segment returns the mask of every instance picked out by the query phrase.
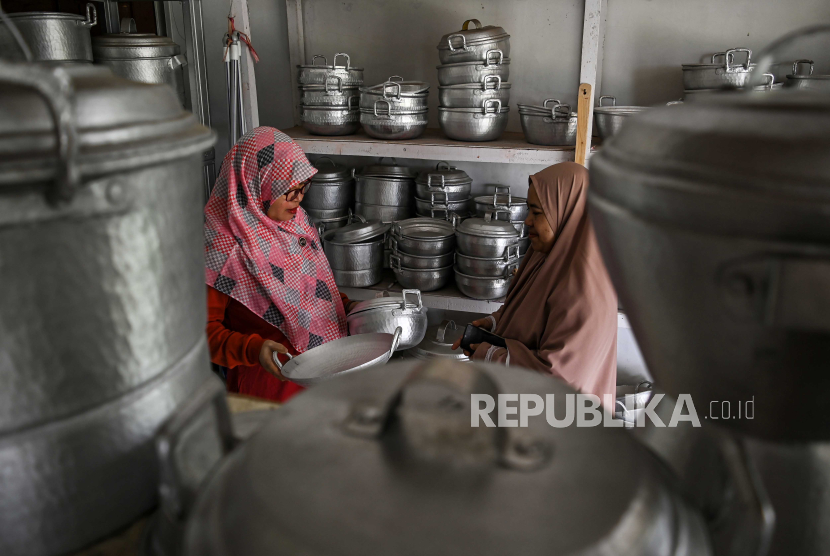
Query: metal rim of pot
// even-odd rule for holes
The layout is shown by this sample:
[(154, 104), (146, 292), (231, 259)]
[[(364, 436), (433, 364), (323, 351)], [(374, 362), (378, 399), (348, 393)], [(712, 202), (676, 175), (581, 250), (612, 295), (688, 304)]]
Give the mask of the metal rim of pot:
[[(681, 65), (683, 70), (691, 71), (718, 68), (722, 68), (728, 73), (733, 73), (748, 72), (752, 70), (751, 58), (752, 50), (747, 48), (732, 48), (723, 52), (719, 52), (712, 54), (709, 63), (690, 63)], [(746, 53), (746, 59), (743, 64), (734, 65), (735, 53)], [(718, 57), (723, 57), (723, 63), (716, 63)]]
[[(442, 219), (432, 219), (419, 217), (400, 221), (392, 225), (390, 232), (391, 235), (399, 238), (407, 238), (422, 241), (440, 241), (454, 236), (456, 223), (455, 220), (449, 221)], [(424, 234), (423, 229), (430, 228), (444, 231), (445, 235)], [(421, 230), (420, 236), (417, 232)]]
[(438, 90), (471, 92), (482, 91), (495, 91), (512, 88), (512, 83), (502, 80), (499, 75), (485, 75), (480, 82), (463, 83), (452, 85), (439, 85)]
[[(483, 27), (478, 19), (469, 19), (464, 22), (461, 30), (446, 34), (441, 39), (437, 47), (440, 50), (449, 50), (451, 53), (459, 50), (466, 50), (468, 46), (476, 46), (492, 42), (496, 42), (510, 38), (510, 36), (502, 27), (490, 25)], [(473, 30), (469, 29), (470, 22), (476, 26)]]
[(469, 212), (470, 197), (457, 200), (450, 200), (446, 191), (438, 190), (434, 187), (429, 191), (430, 199), (415, 198), (416, 209), (427, 210), (427, 209), (444, 210), (451, 212)]
[(359, 221), (337, 230), (338, 233), (332, 235), (331, 241), (344, 244), (363, 242), (382, 235), (389, 231), (390, 225), (375, 221), (369, 221), (359, 214), (353, 216)]
[(433, 270), (452, 266), (455, 262), (455, 251), (436, 255), (412, 255), (399, 250), (396, 245), (389, 255), (389, 263), (391, 269), (396, 263), (397, 267), (414, 269)]
[[(818, 74), (814, 75), (814, 61), (809, 59), (798, 59), (793, 62), (792, 74), (788, 74), (787, 77), (788, 82), (811, 81), (823, 81), (830, 80), (830, 74)], [(805, 75), (799, 72), (799, 67), (805, 64), (809, 66), (809, 72)]]
[(433, 269), (423, 269), (409, 268), (400, 266), (399, 261), (397, 265), (390, 259), (390, 267), (395, 275), (397, 280), (403, 287), (414, 288), (427, 292), (436, 290), (445, 287), (452, 277), (453, 265), (441, 268)]
[[(416, 183), (425, 185), (429, 187), (443, 187), (448, 184), (471, 184), (473, 180), (465, 171), (457, 169), (445, 161), (439, 161), (436, 165), (435, 170), (421, 171), (415, 179)], [(442, 164), (446, 167), (441, 167)]]
[(121, 32), (92, 37), (92, 47), (95, 60), (112, 60), (154, 58), (163, 58), (176, 56), (181, 54), (181, 47), (170, 38), (149, 33), (133, 33)]
[[(414, 180), (415, 176), (410, 168), (398, 165), (396, 158), (393, 157), (380, 157), (377, 164), (369, 165), (364, 167), (357, 176), (368, 177), (381, 177), (385, 179), (407, 179)], [(394, 163), (391, 165), (383, 164), (383, 161), (388, 158)]]
[[(604, 114), (612, 116), (616, 115), (623, 116), (634, 115), (649, 109), (648, 107), (642, 106), (617, 106), (615, 97), (611, 95), (601, 95), (598, 101), (598, 105), (594, 109), (594, 114)], [(605, 99), (611, 99), (613, 105), (609, 106), (605, 106), (602, 104)]]
[[(519, 244), (515, 243), (508, 246), (505, 250), (503, 256), (491, 258), (487, 257), (478, 257), (466, 255), (459, 251), (456, 251), (455, 266), (458, 271), (463, 274), (476, 277), (501, 277), (509, 279), (514, 275), (521, 261), (521, 257), (519, 251)], [(491, 274), (480, 274), (473, 271), (472, 267), (474, 265), (494, 267), (502, 270)]]
[[(372, 108), (359, 107), (361, 114), (368, 114), (372, 115), (376, 118), (385, 119), (391, 119), (409, 116), (422, 116), (428, 113), (428, 107), (413, 109), (394, 109), (394, 101), (382, 98), (373, 101)], [(385, 104), (385, 110), (383, 107)], [(379, 111), (379, 106), (381, 107)]]
[[(323, 55), (313, 55), (311, 64), (298, 64), (297, 67), (301, 69), (326, 70), (364, 71), (363, 68), (351, 66), (350, 61), (350, 56), (345, 53), (338, 53), (334, 55), (332, 66), (327, 65), (327, 58)], [(339, 66), (336, 64), (338, 57), (344, 57), (347, 63), (343, 66)], [(324, 63), (323, 65), (315, 64), (316, 59), (323, 59)]]
[[(324, 182), (347, 182), (352, 180), (353, 170), (345, 166), (339, 165), (332, 159), (326, 155), (315, 159), (312, 163), (317, 172), (311, 179), (311, 183)], [(330, 163), (330, 167), (321, 164), (326, 161)]]
[[(408, 353), (414, 357), (421, 359), (446, 358), (461, 361), (470, 361), (469, 357), (465, 355), (462, 349), (452, 350), (451, 347), (455, 341), (463, 335), (463, 329), (457, 326), (453, 320), (449, 319), (445, 319), (439, 325), (428, 327), (424, 338), (421, 343), (409, 350)], [(448, 330), (454, 331), (451, 337), (447, 335)]]
[[(478, 237), (490, 238), (494, 237), (501, 238), (507, 238), (518, 237), (518, 233), (509, 220), (509, 211), (504, 211), (500, 209), (493, 211), (488, 211), (483, 218), (469, 218), (457, 226), (456, 230), (456, 234), (463, 234)], [(507, 212), (508, 220), (498, 220), (498, 214)]]
[(480, 60), (447, 64), (443, 64), (436, 66), (436, 69), (440, 71), (449, 71), (453, 69), (461, 69), (462, 67), (479, 66), (483, 68), (489, 68), (493, 66), (509, 66), (511, 60), (509, 57), (505, 57), (503, 51), (497, 49), (488, 50), (487, 52), (485, 60)]
[(384, 82), (380, 84), (368, 87), (362, 87), (360, 90), (361, 93), (373, 96), (379, 96), (383, 98), (394, 102), (399, 101), (403, 98), (427, 98), (430, 87), (430, 83), (421, 81), (404, 81), (402, 77), (398, 76), (391, 76)]
[(495, 277), (485, 277), (473, 276), (460, 272), (457, 267), (454, 267), (456, 285), (463, 294), (471, 298), (487, 300), (502, 298), (506, 295), (511, 279), (510, 277), (499, 276)]

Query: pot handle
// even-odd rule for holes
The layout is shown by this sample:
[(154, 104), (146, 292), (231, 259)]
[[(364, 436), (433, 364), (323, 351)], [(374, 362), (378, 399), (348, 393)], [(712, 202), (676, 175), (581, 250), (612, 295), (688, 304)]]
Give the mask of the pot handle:
[(393, 163), (394, 167), (398, 165), (396, 158), (392, 157), (380, 157), (378, 160), (378, 164), (381, 165), (383, 165), (383, 160), (385, 160), (387, 158), (391, 159)]
[(393, 75), (388, 78), (387, 81), (393, 82), (397, 81), (396, 80), (401, 82), (404, 80), (402, 76), (397, 75)]
[(86, 28), (91, 28), (97, 25), (97, 12), (94, 5), (90, 2), (86, 4), (85, 13), (86, 11), (86, 20), (80, 23), (80, 25)]
[(326, 161), (330, 162), (333, 167), (336, 167), (336, 163), (331, 158), (327, 156), (323, 156), (316, 159), (315, 162), (318, 163), (322, 161)]
[(475, 19), (469, 19), (464, 22), (462, 26), (462, 30), (466, 31), (469, 27), (469, 24), (472, 23), (475, 25), (475, 29), (480, 29), (482, 26), (479, 20)]
[(328, 75), (325, 81), (325, 90), (326, 94), (331, 94), (332, 90), (329, 86), (330, 80), (335, 80), (337, 83), (337, 92), (342, 93), (342, 77), (335, 75)]
[(316, 230), (318, 234), (318, 239), (322, 239), (323, 235), (325, 231), (325, 226), (322, 222), (318, 222), (315, 227)]
[(311, 65), (316, 65), (315, 62), (318, 58), (322, 58), (324, 62), (323, 66), (327, 66), (327, 57), (323, 55), (315, 55), (312, 57), (312, 61)]
[(397, 245), (393, 253), (391, 253), (389, 257), (390, 263), (390, 267), (394, 270), (401, 272), (401, 264), (400, 257), (397, 253)]
[[(415, 309), (419, 311), (423, 308), (421, 293), (421, 291), (417, 289), (403, 289), (401, 293), (402, 293), (403, 305), (402, 309)], [(407, 303), (406, 298), (407, 294), (411, 294), (416, 295), (417, 299), (417, 303), (414, 305)], [(391, 260), (391, 254), (390, 257)]]
[[(503, 207), (505, 206), (509, 208), (512, 202), (511, 190), (510, 186), (494, 185), (493, 207)], [(506, 205), (499, 205), (497, 201), (499, 195), (507, 195), (507, 201)]]
[(774, 83), (775, 78), (774, 74), (770, 73), (765, 73), (762, 75), (762, 79), (766, 79), (767, 81), (766, 83), (762, 83), (762, 86), (764, 86), (766, 91), (771, 91)]
[(486, 52), (484, 67), (489, 67), (491, 64), (491, 58), (496, 56), (497, 61), (491, 65), (503, 65), (504, 56), (503, 51), (499, 49), (493, 49)]
[(493, 74), (490, 74), (485, 76), (482, 80), (482, 90), (486, 91), (488, 88), (488, 83), (493, 82), (496, 84), (490, 89), (496, 90), (500, 90), (501, 86), (501, 76)]
[[(445, 189), (445, 178), (443, 174), (427, 174), (427, 186), (430, 190), (434, 187)], [(440, 185), (432, 185), (432, 178), (436, 176), (440, 178)]]
[(455, 213), (451, 213), (447, 208), (437, 208), (431, 207), (430, 212), (430, 218), (438, 218), (435, 214), (442, 214), (444, 215), (439, 219), (448, 220), (452, 217), (451, 216), (455, 216)]
[[(727, 72), (735, 72), (741, 70), (749, 70), (751, 59), (751, 50), (747, 48), (734, 48), (726, 51), (725, 53), (726, 61), (725, 66)], [(743, 65), (733, 66), (734, 61), (734, 57), (736, 53), (746, 53), (746, 59)]]
[(389, 351), (390, 355), (390, 359), (393, 356), (398, 347), (400, 342), (400, 338), (402, 334), (402, 327), (398, 326), (395, 330), (392, 340), (392, 344)]
[[(347, 109), (350, 110), (355, 110), (357, 105), (359, 105), (360, 96), (358, 95), (351, 95), (348, 100), (347, 105)], [(351, 106), (353, 105), (353, 101), (354, 101), (355, 107)]]
[[(448, 48), (451, 53), (455, 53), (461, 50), (465, 51), (469, 50), (466, 44), (466, 40), (464, 35), (456, 33), (449, 35), (447, 39), (448, 43)], [(456, 38), (461, 38), (461, 47), (453, 47), (452, 40)]]
[[(281, 372), (283, 368), (283, 364), (279, 361), (278, 355), (280, 355), (275, 351), (273, 352), (272, 353), (272, 358), (274, 362), (277, 366)], [(287, 356), (289, 361), (293, 359), (293, 356), (289, 353), (283, 354)]]
[[(447, 206), (449, 201), (448, 202), (448, 197), (446, 191), (430, 191), (430, 206), (434, 206), (437, 204), (441, 204)], [(443, 195), (443, 203), (436, 203), (436, 195)]]
[[(373, 110), (375, 117), (383, 117), (391, 120), (391, 101), (384, 99), (378, 99), (374, 101)], [(378, 114), (378, 103), (385, 103), (387, 107), (387, 110), (386, 114)]]
[(389, 80), (383, 83), (383, 98), (389, 100), (390, 98), (387, 93), (389, 87), (390, 87), (397, 92), (393, 96), (395, 101), (400, 102), (401, 98), (401, 87), (400, 83)]
[(367, 221), (365, 217), (359, 214), (355, 213), (356, 214), (350, 215), (357, 219), (362, 223), (367, 223)]
[(488, 107), (495, 106), (495, 108), (492, 112), (494, 114), (498, 114), (501, 112), (502, 104), (500, 99), (485, 99), (482, 103), (482, 112), (485, 116), (490, 112)]
[(0, 82), (18, 85), (33, 89), (45, 100), (52, 118), (55, 123), (55, 132), (57, 136), (57, 149), (58, 159), (55, 186), (47, 191), (47, 198), (53, 206), (63, 201), (70, 201), (74, 196), (80, 180), (80, 174), (77, 165), (78, 142), (74, 108), (74, 89), (67, 73), (60, 67), (49, 69), (29, 64), (18, 64), (0, 61)]
[(711, 55), (710, 62), (711, 64), (715, 64), (717, 58), (723, 56), (724, 58), (724, 64), (725, 66), (725, 61), (726, 53), (724, 52), (716, 52), (718, 53), (714, 53)]
[(127, 17), (123, 17), (120, 21), (120, 34), (132, 34), (137, 33), (137, 27), (134, 18)]
[(518, 259), (519, 255), (519, 243), (509, 244), (505, 250), (505, 254), (504, 258), (505, 262), (509, 262), (513, 259)]
[(445, 165), (447, 170), (454, 169), (454, 167), (450, 166), (448, 162), (446, 161), (439, 161), (436, 165), (436, 170), (441, 170), (441, 165), (443, 164)]
[(338, 57), (345, 57), (346, 61), (345, 68), (348, 71), (350, 68), (350, 58), (348, 54), (344, 53), (337, 53), (334, 55), (333, 62), (333, 67), (337, 68), (337, 61)]
[(800, 65), (805, 64), (809, 64), (809, 73), (806, 75), (812, 75), (814, 70), (814, 61), (807, 59), (798, 59), (793, 62), (793, 66), (792, 75), (796, 76), (800, 75), (798, 71)]
[(603, 100), (608, 99), (610, 99), (612, 103), (611, 106), (616, 106), (616, 99), (614, 96), (610, 95), (601, 95), (599, 99), (598, 104), (599, 108), (603, 106)]
[(484, 218), (487, 223), (493, 220), (499, 220), (498, 215), (501, 214), (506, 214), (507, 217), (506, 220), (508, 223), (510, 220), (510, 214), (509, 210), (500, 209), (499, 207), (494, 210), (489, 210), (485, 212)]
[(184, 54), (180, 54), (170, 58), (169, 67), (174, 70), (180, 67), (187, 66), (187, 59)]
[(448, 319), (444, 319), (438, 327), (436, 333), (435, 340), (439, 343), (445, 343), (446, 331), (449, 328), (453, 330), (457, 330), (457, 324), (452, 320)]

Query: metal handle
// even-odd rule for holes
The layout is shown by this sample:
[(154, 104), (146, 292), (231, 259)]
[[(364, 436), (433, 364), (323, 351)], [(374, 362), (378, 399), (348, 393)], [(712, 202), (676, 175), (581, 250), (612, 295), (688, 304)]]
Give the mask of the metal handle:
[(484, 218), (486, 222), (490, 222), (495, 219), (498, 220), (498, 214), (506, 214), (508, 223), (510, 220), (510, 214), (509, 210), (500, 209), (499, 207), (494, 210), (489, 210), (485, 212)]
[(482, 26), (479, 20), (475, 19), (469, 19), (464, 22), (462, 26), (462, 30), (466, 31), (467, 30), (470, 23), (474, 24), (476, 29), (480, 29)]
[(393, 335), (392, 343), (391, 347), (389, 351), (390, 357), (393, 356), (398, 347), (402, 333), (402, 327), (397, 326)]
[(137, 28), (136, 23), (134, 18), (127, 17), (123, 17), (120, 21), (120, 34), (130, 34), (137, 33)]
[(348, 54), (344, 53), (338, 53), (334, 55), (333, 63), (333, 67), (336, 68), (337, 66), (337, 58), (342, 56), (346, 58), (345, 70), (346, 68), (347, 72), (350, 68), (350, 58)]
[(768, 91), (772, 90), (775, 78), (774, 74), (770, 73), (767, 73), (763, 74), (762, 78), (767, 80), (766, 82), (762, 84), (766, 91)]
[(319, 163), (322, 161), (326, 161), (330, 162), (333, 167), (336, 167), (336, 163), (331, 158), (327, 156), (323, 156), (316, 159), (315, 163)]
[[(283, 367), (283, 365), (280, 361), (278, 357), (279, 353), (275, 351), (273, 352), (272, 353), (272, 358), (274, 362), (277, 366), (280, 371), (282, 371)], [(286, 354), (282, 354), (287, 356), (289, 361), (294, 358), (293, 357), (290, 353), (284, 353)]]
[[(374, 115), (377, 117), (383, 117), (391, 120), (391, 101), (384, 99), (378, 99), (374, 101), (373, 108)], [(378, 114), (378, 103), (385, 103), (387, 107), (387, 114)]]
[(443, 195), (444, 199), (442, 206), (448, 206), (448, 194), (444, 191), (430, 191), (430, 200), (431, 206), (435, 206), (437, 204), (435, 200), (436, 195)]
[(359, 214), (354, 213), (356, 214), (352, 215), (362, 223), (367, 223), (367, 221), (365, 217)]
[(335, 80), (337, 83), (337, 92), (342, 94), (342, 77), (334, 75), (330, 75), (326, 78), (324, 86), (326, 94), (331, 94), (332, 90), (329, 86), (330, 80)]
[(443, 164), (445, 165), (447, 170), (453, 169), (453, 167), (449, 165), (450, 164), (446, 161), (439, 161), (436, 165), (436, 170), (441, 170), (441, 165)]
[[(431, 207), (430, 212), (430, 217), (443, 220), (450, 220), (451, 215), (455, 216), (455, 213), (451, 213), (446, 206), (443, 208), (439, 208)], [(443, 215), (440, 218), (435, 215)]]
[(401, 264), (400, 257), (397, 253), (397, 246), (392, 254), (391, 252), (389, 257), (390, 263), (390, 267), (394, 270), (401, 272)]
[[(494, 185), (493, 207), (503, 207), (505, 206), (509, 208), (512, 203), (512, 199), (511, 190), (510, 186)], [(507, 201), (506, 205), (500, 205), (497, 201), (499, 195), (507, 195)]]
[(493, 74), (489, 74), (484, 77), (482, 81), (482, 90), (486, 91), (488, 88), (488, 82), (495, 82), (495, 85), (491, 88), (494, 90), (500, 90), (502, 81), (500, 76)]
[(388, 77), (387, 81), (393, 81), (397, 79), (398, 80), (401, 82), (404, 81), (403, 77), (401, 76), (395, 75)]
[(716, 58), (723, 56), (724, 58), (724, 66), (726, 62), (725, 58), (727, 53), (723, 52), (719, 52), (711, 55), (710, 61), (711, 65), (716, 63)]
[(80, 173), (77, 166), (78, 141), (74, 110), (74, 90), (67, 73), (59, 67), (48, 69), (28, 64), (17, 64), (0, 61), (0, 82), (9, 83), (32, 88), (44, 98), (54, 122), (57, 139), (58, 168), (56, 173), (55, 186), (47, 192), (47, 199), (54, 205), (62, 201), (72, 200), (80, 180)]
[(438, 327), (436, 333), (435, 339), (437, 343), (445, 343), (446, 332), (447, 328), (451, 328), (453, 330), (457, 330), (457, 326), (455, 322), (449, 319), (444, 319)]
[[(401, 293), (403, 300), (403, 309), (409, 309), (413, 308), (420, 311), (423, 307), (421, 293), (420, 289), (403, 289)], [(406, 298), (407, 294), (411, 294), (416, 295), (418, 301), (414, 305), (407, 303)], [(391, 260), (391, 254), (390, 257)]]
[(553, 103), (555, 104), (554, 108), (557, 106), (562, 104), (560, 100), (551, 98), (549, 99), (545, 99), (543, 103), (543, 108), (547, 108), (548, 107), (548, 103)]
[(482, 113), (486, 115), (489, 113), (489, 106), (496, 106), (492, 113), (497, 114), (501, 112), (502, 105), (501, 100), (497, 99), (485, 99), (482, 103)]
[[(506, 249), (504, 258), (505, 262), (509, 262), (513, 259), (519, 259), (519, 246), (517, 242), (516, 244), (512, 244), (508, 245)], [(515, 253), (512, 257), (511, 255), (511, 249), (514, 248), (516, 249), (512, 252)]]
[(500, 65), (503, 63), (504, 57), (503, 51), (499, 49), (493, 49), (487, 51), (485, 58), (485, 66), (491, 66), (491, 55), (497, 55), (498, 61), (492, 65)]
[(318, 239), (322, 238), (323, 234), (325, 231), (325, 227), (324, 223), (320, 222), (319, 221), (316, 225), (316, 230), (318, 234)]
[(387, 87), (390, 86), (394, 89), (396, 87), (396, 92), (393, 96), (395, 97), (395, 101), (400, 102), (401, 98), (401, 87), (400, 83), (389, 80), (386, 82), (384, 82), (382, 86), (383, 88), (382, 96), (389, 101), (390, 97), (387, 94)]
[(603, 105), (603, 100), (607, 99), (611, 99), (612, 103), (611, 106), (616, 106), (616, 99), (614, 96), (610, 95), (603, 95), (599, 97), (598, 106), (602, 107)]
[[(448, 47), (451, 53), (455, 53), (459, 51), (467, 51), (468, 49), (466, 42), (465, 36), (461, 34), (452, 34), (448, 36)], [(461, 47), (454, 47), (451, 41), (455, 38), (461, 38)]]
[(378, 160), (378, 164), (381, 165), (383, 165), (383, 160), (386, 160), (384, 159), (388, 158), (393, 161), (393, 166), (397, 166), (398, 164), (396, 158), (392, 157), (381, 157)]
[(180, 67), (187, 65), (187, 60), (184, 54), (180, 54), (170, 58), (169, 67), (174, 70)]
[[(350, 110), (356, 110), (358, 105), (359, 105), (360, 96), (358, 95), (352, 95), (348, 98), (347, 105), (347, 109)], [(353, 104), (355, 105), (353, 108)]]
[(91, 2), (86, 4), (86, 20), (80, 24), (87, 28), (91, 28), (97, 25), (97, 12), (94, 5)]
[[(388, 238), (388, 243), (389, 247), (393, 252), (397, 252), (398, 251), (398, 247), (397, 238), (391, 235)], [(400, 231), (400, 229), (397, 230)]]
[[(727, 72), (735, 72), (741, 70), (749, 70), (751, 59), (751, 50), (747, 48), (733, 48), (735, 49), (730, 49), (725, 52), (726, 58), (725, 66)], [(734, 54), (743, 52), (747, 54), (744, 64), (737, 66), (733, 66), (734, 58)]]
[(322, 65), (327, 66), (327, 60), (326, 56), (322, 55), (314, 55), (312, 58), (312, 59), (311, 65), (316, 65), (315, 62), (316, 59), (321, 58), (323, 59), (324, 63), (325, 64)]
[(435, 186), (444, 189), (445, 187), (445, 176), (442, 174), (427, 174), (427, 187), (431, 189), (433, 187), (432, 182), (432, 178), (436, 176), (440, 178), (440, 185)]
[(519, 261), (514, 261), (509, 263), (505, 267), (505, 269), (503, 277), (508, 280), (512, 278), (515, 274), (519, 266)]
[(795, 77), (800, 75), (798, 71), (800, 64), (809, 64), (809, 73), (806, 75), (812, 75), (814, 70), (814, 61), (807, 59), (798, 59), (793, 62), (793, 68), (792, 73)]

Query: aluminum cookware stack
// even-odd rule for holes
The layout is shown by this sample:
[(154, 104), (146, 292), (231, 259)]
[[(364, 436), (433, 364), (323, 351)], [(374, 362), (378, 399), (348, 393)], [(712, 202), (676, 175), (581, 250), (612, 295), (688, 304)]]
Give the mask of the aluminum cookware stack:
[(494, 185), (494, 195), (479, 196), (474, 198), (475, 212), (477, 217), (485, 217), (488, 212), (492, 213), (495, 218), (509, 221), (519, 233), (519, 256), (523, 257), (529, 247), (530, 242), (525, 221), (528, 215), (527, 198), (514, 196), (510, 192), (510, 186)]
[(389, 223), (410, 218), (413, 214), (413, 202), (415, 194), (415, 177), (413, 172), (410, 168), (397, 165), (397, 161), (392, 157), (393, 165), (383, 164), (383, 157), (378, 164), (367, 166), (356, 174), (355, 205), (355, 212), (369, 220), (374, 220)]
[(416, 346), (407, 350), (406, 355), (415, 359), (426, 360), (440, 359), (464, 362), (470, 362), (469, 357), (465, 355), (463, 350), (459, 349), (453, 350), (452, 345), (463, 336), (464, 327), (459, 326), (452, 320), (444, 320), (438, 325), (428, 327), (422, 341)]
[[(475, 142), (497, 140), (505, 130), (508, 119), (510, 89), (509, 76), (510, 37), (502, 27), (492, 26), (482, 27), (477, 18), (463, 22), (462, 30), (444, 35), (438, 45), (439, 59), (442, 65), (437, 67), (439, 84), (439, 124), (447, 137), (454, 140)], [(469, 29), (470, 22), (475, 25), (475, 29)]]
[[(332, 136), (355, 134), (360, 127), (359, 88), (363, 83), (363, 69), (351, 66), (350, 57), (344, 53), (336, 53), (332, 65), (328, 65), (326, 57), (321, 55), (313, 56), (311, 65), (298, 65), (298, 79), (301, 96), (300, 107), (302, 126), (312, 134)], [(341, 57), (346, 64), (338, 67), (337, 62)], [(315, 64), (318, 59), (322, 59), (323, 65)]]
[(577, 124), (577, 113), (571, 111), (570, 105), (561, 103), (561, 101), (554, 99), (546, 99), (541, 106), (518, 104), (521, 124), (527, 143), (549, 146), (572, 146), (576, 144)]
[[(741, 89), (748, 85), (755, 65), (751, 63), (751, 50), (746, 48), (735, 48), (712, 54), (707, 63), (682, 64), (684, 91), (684, 100), (694, 100), (725, 89)], [(773, 88), (775, 77), (771, 74), (765, 74), (766, 79), (765, 84), (755, 88), (759, 90), (769, 90)]]
[(366, 287), (376, 284), (382, 279), (384, 251), (384, 246), (389, 225), (378, 221), (368, 221), (357, 214), (358, 222), (326, 231), (322, 236), (323, 248), (333, 272), (335, 283), (340, 287)]
[(789, 88), (811, 90), (823, 92), (830, 92), (830, 75), (824, 74), (814, 74), (814, 61), (806, 59), (795, 60), (792, 69), (792, 74), (787, 75), (787, 82), (783, 85)]
[(417, 81), (405, 81), (399, 76), (391, 76), (382, 84), (360, 89), (360, 121), (367, 135), (375, 138), (387, 140), (404, 140), (418, 138), (427, 128), (429, 83)]
[[(594, 119), (601, 138), (606, 139), (615, 134), (622, 126), (629, 117), (635, 115), (648, 109), (647, 107), (639, 106), (617, 106), (616, 99), (614, 96), (604, 95), (599, 97), (598, 106), (594, 108)], [(605, 100), (610, 100), (610, 105), (603, 105)]]
[(483, 218), (477, 217), (468, 219), (460, 223), (456, 229), (457, 248), (455, 262), (455, 272), (456, 284), (460, 292), (471, 298), (484, 300), (497, 299), (505, 296), (512, 277), (519, 265), (519, 233), (510, 221), (506, 220), (510, 212), (504, 214), (505, 220), (498, 220), (499, 210), (495, 212), (487, 212)]
[(443, 219), (427, 218), (413, 218), (393, 224), (390, 231), (390, 266), (395, 274), (397, 280), (404, 288), (416, 288), (422, 291), (433, 291), (446, 286), (452, 278), (454, 257), (456, 242), (454, 223)]
[[(53, 12), (25, 12), (6, 14), (30, 50), (34, 61), (55, 64), (88, 64), (93, 62), (93, 54), (90, 31), (97, 23), (97, 14), (94, 4), (86, 3), (86, 16), (67, 13)], [(0, 22), (0, 58), (23, 62), (26, 58), (7, 24)]]
[(451, 220), (455, 217), (462, 220), (470, 216), (470, 205), (472, 180), (466, 172), (451, 166), (446, 161), (442, 161), (437, 164), (435, 169), (421, 172), (416, 179), (416, 213), (420, 216)]
[(419, 344), (424, 338), (427, 328), (427, 308), (423, 306), (421, 292), (417, 289), (403, 289), (400, 294), (385, 291), (383, 296), (357, 303), (348, 314), (347, 321), (350, 336), (369, 333), (386, 333), (393, 334), (397, 328), (401, 329), (399, 340), (396, 350), (400, 351), (411, 348)]
[(315, 223), (325, 231), (330, 229), (344, 226), (349, 223), (350, 216), (355, 200), (355, 182), (352, 170), (336, 163), (328, 157), (322, 157), (314, 161), (314, 167), (318, 170), (311, 180), (311, 184), (303, 198), (301, 205)]

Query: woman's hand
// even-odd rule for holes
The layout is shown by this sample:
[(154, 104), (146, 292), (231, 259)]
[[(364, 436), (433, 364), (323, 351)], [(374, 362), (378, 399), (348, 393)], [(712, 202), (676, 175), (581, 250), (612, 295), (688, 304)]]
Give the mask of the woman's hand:
[(281, 380), (286, 380), (282, 375), (273, 358), (273, 353), (287, 354), (288, 352), (285, 346), (272, 340), (265, 340), (262, 346), (259, 356), (260, 365), (267, 371)]
[[(484, 318), (475, 320), (470, 323), (474, 326), (479, 327), (486, 327), (489, 332), (490, 325), (490, 321), (489, 317), (484, 317)], [(450, 347), (454, 350), (460, 349), (461, 338), (460, 338)], [(471, 348), (474, 352), (479, 344), (471, 344)], [(464, 354), (469, 357), (471, 355), (470, 351), (464, 350)]]

